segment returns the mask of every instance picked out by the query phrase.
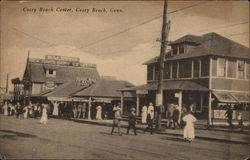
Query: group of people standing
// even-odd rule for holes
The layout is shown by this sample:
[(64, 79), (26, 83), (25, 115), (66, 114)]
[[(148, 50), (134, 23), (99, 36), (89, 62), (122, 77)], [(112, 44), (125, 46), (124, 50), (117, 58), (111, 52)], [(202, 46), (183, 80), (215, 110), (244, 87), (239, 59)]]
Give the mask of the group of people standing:
[[(193, 115), (190, 110), (185, 111), (185, 114), (182, 114), (181, 119), (185, 125), (184, 128), (183, 134), (184, 140), (188, 142), (192, 142), (195, 137), (194, 122), (197, 120)], [(150, 102), (148, 107), (143, 105), (142, 110), (142, 120), (141, 118), (142, 125), (146, 125), (148, 126), (144, 129), (144, 133), (149, 130), (152, 135), (154, 131), (153, 123), (154, 125), (155, 113), (155, 107), (154, 107), (152, 102)], [(119, 135), (122, 136), (121, 127), (121, 119), (122, 121), (120, 103), (118, 103), (118, 105), (113, 107), (113, 114), (114, 114), (112, 130), (111, 131), (111, 135), (113, 134), (115, 127), (116, 129), (117, 126)], [(128, 116), (128, 122), (127, 133), (128, 135), (130, 130), (132, 127), (134, 131), (134, 135), (137, 135), (136, 127), (137, 121), (136, 112), (135, 114), (136, 109), (133, 107), (131, 107), (130, 112)], [(175, 129), (175, 125), (176, 125), (180, 126), (178, 121), (180, 120), (180, 111), (178, 110), (178, 106), (173, 106), (173, 114), (172, 118), (174, 127)]]
[(24, 119), (32, 118), (36, 118), (41, 117), (41, 118), (40, 122), (44, 124), (46, 124), (46, 123), (48, 119), (48, 113), (47, 115), (48, 109), (48, 104), (32, 104), (31, 101), (28, 105), (22, 106), (21, 106), (20, 102), (16, 102), (16, 103), (6, 101), (3, 106), (3, 112), (5, 116), (16, 116), (16, 118), (21, 118), (21, 116), (22, 114)]

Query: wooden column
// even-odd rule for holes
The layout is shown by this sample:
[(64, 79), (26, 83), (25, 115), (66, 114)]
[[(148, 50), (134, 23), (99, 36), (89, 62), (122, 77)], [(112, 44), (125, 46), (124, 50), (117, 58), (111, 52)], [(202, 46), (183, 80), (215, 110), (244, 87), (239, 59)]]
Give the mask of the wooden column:
[(125, 92), (121, 91), (121, 114), (123, 114), (124, 104), (124, 93)]
[(139, 116), (139, 108), (140, 98), (138, 94), (137, 95), (136, 108), (136, 115)]
[(91, 100), (92, 102), (91, 97), (89, 97), (89, 101), (88, 112), (88, 120), (91, 120)]
[[(182, 91), (179, 91), (178, 104), (179, 108), (178, 108), (181, 114), (182, 111)], [(181, 119), (181, 115), (180, 113), (179, 115), (179, 124)]]
[(207, 123), (209, 127), (212, 123), (211, 122), (212, 114), (211, 101), (211, 95), (212, 95), (211, 91), (209, 91), (208, 100), (208, 119)]

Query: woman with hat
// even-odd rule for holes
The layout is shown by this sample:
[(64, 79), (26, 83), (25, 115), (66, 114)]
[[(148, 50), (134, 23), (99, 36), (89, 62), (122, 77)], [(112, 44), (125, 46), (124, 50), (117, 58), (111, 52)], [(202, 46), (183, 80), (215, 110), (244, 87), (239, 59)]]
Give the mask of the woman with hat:
[(128, 118), (129, 118), (127, 132), (128, 135), (129, 133), (130, 128), (133, 128), (134, 130), (134, 134), (137, 135), (136, 130), (136, 119), (135, 108), (133, 107), (132, 106), (131, 111)]

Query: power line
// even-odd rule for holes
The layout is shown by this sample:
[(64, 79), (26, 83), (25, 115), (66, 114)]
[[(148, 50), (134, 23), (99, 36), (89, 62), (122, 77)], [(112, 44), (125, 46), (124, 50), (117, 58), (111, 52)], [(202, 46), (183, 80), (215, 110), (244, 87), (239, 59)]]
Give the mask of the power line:
[[(98, 43), (104, 40), (106, 40), (118, 35), (122, 34), (128, 31), (138, 27), (142, 25), (146, 24), (154, 20), (162, 17), (164, 15), (160, 14), (162, 15), (158, 15), (150, 19), (135, 25), (119, 32), (115, 33), (101, 39), (86, 45), (78, 48), (77, 49), (87, 48), (88, 47)], [(187, 9), (194, 7), (198, 5), (200, 5), (205, 3), (207, 2), (201, 2), (188, 6), (172, 11), (167, 13), (168, 14), (176, 13), (177, 12)], [(70, 51), (71, 52), (74, 50)]]
[[(197, 33), (211, 30), (215, 30), (216, 29), (217, 30), (225, 28), (229, 28), (235, 26), (249, 23), (249, 21), (245, 21), (247, 22), (234, 23), (229, 25), (226, 25), (218, 27), (211, 28), (207, 29), (203, 29), (198, 31), (190, 32), (189, 33)], [(188, 33), (181, 33), (182, 34), (177, 34), (180, 35), (184, 35)]]
[(14, 27), (12, 27), (12, 29), (20, 33), (22, 33), (22, 34), (34, 39), (35, 39), (46, 44), (50, 46), (54, 46), (56, 44), (53, 44), (44, 40), (41, 39), (33, 36), (27, 33), (17, 29)]

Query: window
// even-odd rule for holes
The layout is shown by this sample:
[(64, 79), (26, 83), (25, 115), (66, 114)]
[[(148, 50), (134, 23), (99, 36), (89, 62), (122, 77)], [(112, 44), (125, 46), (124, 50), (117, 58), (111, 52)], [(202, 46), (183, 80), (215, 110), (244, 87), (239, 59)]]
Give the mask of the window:
[(246, 79), (249, 79), (249, 69), (250, 65), (249, 67), (249, 62), (246, 62)]
[(227, 70), (227, 77), (234, 78), (236, 78), (236, 60), (230, 59), (228, 59)]
[(193, 62), (193, 77), (199, 77), (200, 67), (199, 59), (195, 59)]
[(207, 57), (203, 57), (205, 58), (201, 58), (201, 76), (209, 76), (209, 58)]
[(217, 76), (217, 58), (213, 57), (212, 60), (212, 76)]
[(192, 61), (190, 60), (182, 60), (184, 61), (180, 61), (179, 64), (179, 78), (191, 78), (192, 66)]
[(159, 78), (159, 64), (157, 62), (155, 65), (155, 75), (154, 80), (158, 80)]
[(147, 80), (153, 80), (153, 66), (154, 65), (151, 64), (147, 65)]
[(177, 55), (178, 53), (178, 49), (175, 45), (175, 47), (173, 47), (173, 55)]
[(49, 74), (52, 75), (53, 75), (53, 70), (49, 69)]
[(244, 70), (245, 72), (244, 65), (244, 61), (240, 60), (238, 62), (238, 68), (237, 66), (238, 70), (238, 78), (240, 79), (244, 79)]
[(173, 80), (175, 78), (177, 78), (177, 62), (173, 62), (172, 65), (172, 76)]
[(163, 79), (170, 79), (171, 65), (170, 63), (165, 62), (164, 65), (164, 72)]
[(51, 69), (47, 69), (49, 70), (46, 70), (46, 77), (56, 77), (56, 70)]
[(180, 45), (179, 48), (179, 54), (184, 54), (184, 45)]
[(221, 77), (225, 77), (226, 63), (226, 59), (224, 58), (218, 58), (218, 63), (217, 72), (217, 76)]

